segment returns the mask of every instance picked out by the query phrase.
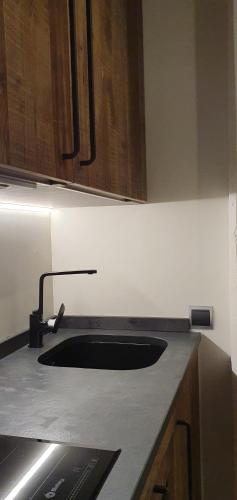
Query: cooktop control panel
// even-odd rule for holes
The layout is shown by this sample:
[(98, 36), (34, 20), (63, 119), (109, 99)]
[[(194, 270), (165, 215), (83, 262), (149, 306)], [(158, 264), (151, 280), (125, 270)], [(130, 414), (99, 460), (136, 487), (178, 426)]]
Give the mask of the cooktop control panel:
[(74, 446), (31, 439), (9, 436), (0, 436), (0, 500), (45, 500), (49, 499), (62, 500), (92, 500), (96, 498), (104, 482), (120, 453), (120, 450), (116, 451), (101, 450)]

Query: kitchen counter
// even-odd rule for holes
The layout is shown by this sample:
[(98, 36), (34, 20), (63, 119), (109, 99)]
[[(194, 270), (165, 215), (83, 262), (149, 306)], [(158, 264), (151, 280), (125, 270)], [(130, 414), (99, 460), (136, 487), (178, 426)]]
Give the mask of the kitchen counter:
[[(26, 346), (8, 356), (0, 361), (0, 434), (5, 434), (63, 442), (88, 447), (122, 451), (116, 463), (108, 477), (98, 497), (99, 500), (130, 500), (136, 497), (137, 488), (159, 438), (169, 411), (192, 354), (200, 342), (200, 333), (163, 333), (155, 331), (117, 331), (62, 329), (55, 335), (48, 335), (44, 337), (45, 346), (40, 349), (30, 349)], [(146, 368), (128, 371), (113, 371), (45, 366), (37, 362), (38, 356), (71, 336), (87, 334), (145, 336), (163, 339), (167, 342), (168, 346), (156, 364)]]

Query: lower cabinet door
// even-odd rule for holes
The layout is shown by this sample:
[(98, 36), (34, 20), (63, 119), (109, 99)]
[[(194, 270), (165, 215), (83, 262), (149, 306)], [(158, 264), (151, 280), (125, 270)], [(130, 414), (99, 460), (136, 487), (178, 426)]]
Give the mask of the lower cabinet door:
[(191, 488), (192, 487), (191, 480), (191, 472), (190, 468), (191, 464), (190, 462), (191, 458), (189, 452), (188, 432), (188, 428), (184, 425), (180, 426), (180, 425), (176, 427), (174, 438), (174, 459), (175, 479), (176, 499), (191, 500), (192, 495)]
[(191, 500), (190, 492), (189, 488), (190, 484), (190, 477), (189, 475), (190, 471), (189, 464), (188, 443), (188, 439), (187, 428), (183, 425), (176, 425), (176, 426), (172, 441), (172, 462), (169, 471), (169, 475), (167, 479), (167, 496), (164, 496), (162, 500)]
[(191, 500), (190, 491), (190, 476), (189, 478), (190, 469), (189, 464), (188, 441), (187, 426), (176, 424), (175, 430), (168, 449), (157, 471), (157, 476), (152, 488), (151, 495), (151, 500)]
[(151, 500), (171, 500), (174, 498), (169, 494), (171, 493), (170, 488), (170, 478), (172, 479), (173, 473), (172, 475), (173, 457), (173, 439), (172, 439), (167, 451), (157, 471), (156, 477), (151, 489), (151, 497), (150, 495)]
[(180, 387), (157, 451), (141, 494), (139, 500), (201, 500), (200, 455), (199, 428), (198, 393), (198, 359), (196, 353), (192, 359)]

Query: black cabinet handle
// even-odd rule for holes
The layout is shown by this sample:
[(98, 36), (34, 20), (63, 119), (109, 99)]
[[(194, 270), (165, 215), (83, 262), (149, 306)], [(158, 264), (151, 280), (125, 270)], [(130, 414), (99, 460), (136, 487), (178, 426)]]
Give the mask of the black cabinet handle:
[(153, 493), (157, 493), (163, 495), (164, 495), (164, 500), (165, 500), (165, 498), (168, 493), (168, 488), (160, 485), (155, 485), (153, 489)]
[(80, 151), (80, 131), (79, 110), (78, 87), (77, 55), (76, 25), (75, 20), (75, 7), (74, 0), (68, 0), (69, 29), (70, 47), (70, 58), (71, 80), (71, 87), (72, 109), (73, 135), (73, 151), (70, 153), (64, 153), (62, 156), (63, 160), (70, 160), (76, 158)]
[(95, 110), (94, 87), (93, 54), (93, 44), (92, 21), (92, 13), (91, 0), (86, 0), (86, 13), (87, 35), (87, 54), (88, 76), (88, 93), (89, 115), (89, 123), (90, 145), (90, 157), (86, 160), (81, 160), (80, 165), (84, 166), (88, 166), (93, 163), (96, 158), (96, 141), (95, 118)]
[(179, 419), (176, 423), (177, 426), (181, 426), (185, 427), (187, 435), (187, 448), (188, 468), (188, 486), (189, 496), (189, 500), (192, 500), (193, 496), (193, 489), (192, 470), (192, 452), (191, 433), (191, 428), (190, 424), (185, 421)]

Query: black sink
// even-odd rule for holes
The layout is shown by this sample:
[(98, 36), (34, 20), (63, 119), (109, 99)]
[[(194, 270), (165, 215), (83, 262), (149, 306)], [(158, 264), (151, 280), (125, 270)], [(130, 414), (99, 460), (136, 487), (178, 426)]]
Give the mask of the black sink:
[(81, 336), (71, 337), (40, 356), (37, 360), (42, 364), (52, 366), (85, 368), (109, 370), (130, 370), (144, 368), (156, 363), (168, 345), (165, 341), (159, 339), (142, 337), (105, 335), (87, 335)]

